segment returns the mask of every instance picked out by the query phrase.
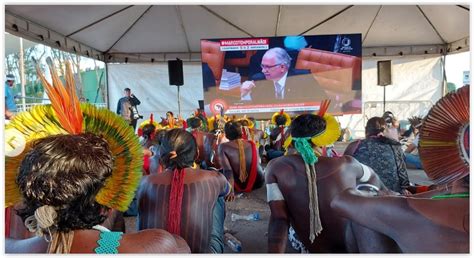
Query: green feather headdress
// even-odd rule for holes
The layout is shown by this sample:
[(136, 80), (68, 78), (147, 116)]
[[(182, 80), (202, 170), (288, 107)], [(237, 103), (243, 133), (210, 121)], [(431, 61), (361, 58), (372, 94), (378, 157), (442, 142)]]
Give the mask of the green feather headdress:
[(21, 134), (26, 142), (25, 148), (19, 155), (12, 157), (6, 157), (5, 194), (6, 207), (11, 206), (21, 201), (22, 196), (16, 183), (16, 179), (20, 164), (26, 154), (30, 150), (32, 141), (53, 135), (64, 134), (76, 134), (88, 132), (102, 136), (108, 143), (114, 159), (114, 165), (112, 174), (107, 180), (104, 186), (99, 192), (96, 197), (97, 202), (110, 208), (125, 211), (128, 207), (132, 200), (142, 175), (141, 169), (143, 165), (142, 150), (137, 137), (132, 128), (120, 117), (111, 111), (88, 104), (80, 104), (75, 92), (75, 85), (70, 64), (66, 64), (66, 87), (64, 87), (52, 64), (52, 62), (48, 57), (48, 62), (53, 80), (53, 85), (49, 85), (37, 65), (37, 72), (51, 101), (52, 104), (36, 106), (30, 110), (19, 114), (6, 126), (6, 130), (10, 129)]

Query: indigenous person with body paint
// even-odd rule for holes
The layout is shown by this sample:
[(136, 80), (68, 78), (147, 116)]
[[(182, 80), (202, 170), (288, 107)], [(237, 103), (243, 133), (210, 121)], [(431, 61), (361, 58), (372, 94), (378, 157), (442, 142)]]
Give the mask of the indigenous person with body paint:
[(288, 129), (291, 122), (291, 118), (283, 109), (279, 112), (274, 113), (271, 120), (272, 124), (277, 126), (271, 130), (270, 135), (270, 148), (267, 152), (268, 159), (270, 160), (278, 157), (283, 156), (286, 150), (283, 146), (285, 141), (290, 135), (290, 133)]
[(151, 175), (143, 179), (138, 194), (139, 206), (138, 229), (158, 228), (165, 229), (171, 233), (181, 235), (190, 246), (193, 253), (223, 253), (223, 245), (225, 209), (223, 197), (230, 193), (230, 186), (224, 176), (218, 172), (191, 168), (197, 156), (197, 149), (196, 142), (191, 134), (181, 129), (173, 129), (166, 132), (161, 141), (160, 149), (161, 161), (165, 168), (163, 173)]
[(254, 117), (250, 117), (248, 118), (244, 119), (248, 121), (249, 125), (251, 125), (250, 132), (251, 138), (255, 143), (260, 156), (262, 156), (263, 150), (264, 150), (265, 140), (267, 139), (268, 135), (262, 130), (257, 128), (256, 126), (256, 122)]
[(150, 171), (151, 161), (154, 155), (158, 152), (155, 145), (156, 141), (154, 141), (156, 136), (157, 131), (161, 129), (161, 125), (154, 121), (154, 117), (152, 113), (149, 119), (141, 123), (138, 129), (138, 134), (140, 143), (143, 149), (144, 160), (143, 169), (143, 175), (149, 175)]
[(215, 138), (212, 144), (212, 152), (211, 159), (212, 167), (219, 170), (223, 167), (222, 166), (219, 159), (218, 150), (218, 146), (222, 143), (228, 142), (229, 141), (225, 136), (224, 129), (226, 122), (230, 120), (226, 115), (220, 115), (218, 114), (213, 116), (208, 119), (208, 126), (209, 132), (214, 134)]
[(212, 160), (213, 151), (212, 147), (216, 137), (214, 134), (203, 131), (202, 121), (199, 117), (195, 116), (187, 120), (189, 124), (191, 129), (191, 133), (196, 141), (197, 146), (198, 150), (198, 157), (195, 162), (202, 168), (206, 169), (213, 166)]
[(64, 87), (49, 58), (48, 61), (54, 85), (47, 83), (38, 65), (37, 71), (51, 101), (51, 105), (37, 106), (29, 111), (17, 115), (5, 129), (26, 140), (26, 146), (21, 153), (6, 158), (6, 206), (18, 204), (18, 214), (24, 221), (25, 225), (36, 237), (23, 240), (7, 239), (6, 253), (46, 252), (51, 253), (148, 253), (190, 251), (182, 238), (173, 235), (163, 230), (150, 230), (129, 234), (121, 232), (112, 232), (100, 224), (104, 222), (111, 209), (122, 211), (126, 210), (132, 199), (141, 177), (142, 151), (132, 128), (120, 117), (105, 109), (100, 109), (88, 104), (80, 104), (76, 95), (72, 71), (69, 63), (67, 64), (66, 87)]
[(242, 134), (241, 123), (234, 121), (230, 121), (225, 124), (225, 134), (229, 142), (220, 144), (218, 150), (219, 159), (223, 168), (223, 172), (227, 179), (233, 187), (233, 191), (227, 200), (232, 201), (234, 197), (234, 192), (250, 192), (263, 186), (264, 182), (263, 170), (261, 169), (260, 162), (255, 143), (252, 141), (247, 141), (242, 139)]
[(319, 147), (331, 144), (339, 138), (340, 130), (336, 120), (331, 116), (325, 113), (327, 107), (321, 109), (320, 114), (304, 114), (297, 117), (290, 126), (291, 135), (286, 142), (294, 147), (288, 155), (271, 160), (266, 168), (265, 177), (267, 192), (267, 199), (271, 212), (268, 234), (268, 252), (285, 252), (289, 225), (293, 227), (306, 249), (310, 252), (348, 252), (344, 241), (346, 220), (333, 214), (330, 208), (330, 203), (336, 194), (349, 187), (354, 187), (358, 184), (370, 184), (379, 189), (387, 189), (371, 169), (348, 156), (333, 158), (321, 157)]

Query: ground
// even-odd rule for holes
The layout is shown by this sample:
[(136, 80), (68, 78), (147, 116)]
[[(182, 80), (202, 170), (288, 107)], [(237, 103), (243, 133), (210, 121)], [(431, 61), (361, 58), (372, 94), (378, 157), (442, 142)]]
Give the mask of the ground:
[[(269, 207), (266, 202), (266, 191), (265, 186), (249, 194), (244, 194), (231, 203), (226, 203), (226, 210), (225, 229), (242, 242), (242, 253), (267, 253), (267, 240), (268, 224), (270, 213)], [(423, 170), (408, 169), (408, 174), (411, 182), (423, 185), (428, 185), (432, 183), (428, 178)], [(240, 220), (233, 222), (231, 220), (232, 213), (243, 215), (247, 215), (254, 212), (258, 212), (260, 215), (260, 221), (250, 221)], [(136, 231), (135, 222), (136, 221), (135, 217), (129, 217), (124, 219), (126, 220), (126, 227), (127, 233)], [(336, 145), (336, 151), (341, 154), (346, 144), (340, 143)], [(286, 253), (296, 253), (288, 243)], [(231, 249), (226, 246), (225, 249), (225, 253), (233, 253)]]

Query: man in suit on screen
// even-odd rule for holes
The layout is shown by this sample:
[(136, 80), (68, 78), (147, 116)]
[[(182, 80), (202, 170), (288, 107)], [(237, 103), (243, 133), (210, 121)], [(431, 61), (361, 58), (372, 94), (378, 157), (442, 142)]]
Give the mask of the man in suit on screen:
[(295, 70), (290, 68), (291, 58), (283, 48), (276, 47), (267, 50), (262, 59), (260, 66), (262, 70), (265, 80), (255, 81), (247, 81), (243, 82), (240, 91), (242, 101), (250, 101), (255, 104), (280, 102), (289, 103), (295, 103), (309, 101), (319, 101), (327, 97), (323, 90), (319, 87), (318, 83), (308, 71), (303, 71), (307, 74), (302, 74), (302, 71)]

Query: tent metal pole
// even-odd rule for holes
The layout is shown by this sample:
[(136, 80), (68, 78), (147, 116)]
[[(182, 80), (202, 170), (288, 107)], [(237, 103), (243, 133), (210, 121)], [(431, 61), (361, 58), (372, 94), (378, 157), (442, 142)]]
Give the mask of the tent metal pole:
[(444, 54), (441, 56), (442, 67), (441, 65), (442, 71), (442, 78), (441, 87), (442, 97), (446, 95), (447, 93), (447, 81), (445, 68), (446, 58), (446, 53), (442, 53)]
[(362, 41), (362, 45), (364, 43), (366, 38), (367, 38), (367, 36), (371, 29), (373, 25), (381, 10), (383, 6), (384, 5), (380, 5), (380, 6), (370, 25), (366, 32)]
[(276, 37), (278, 35), (279, 25), (280, 25), (281, 13), (282, 6), (280, 5), (278, 5), (277, 21), (276, 24), (274, 36)]
[(150, 5), (133, 23), (132, 25), (128, 27), (126, 31), (105, 51), (105, 53), (109, 53), (114, 46), (129, 32), (142, 17), (154, 6), (152, 5)]
[(339, 15), (349, 9), (355, 5), (350, 5), (348, 6), (334, 14), (317, 24), (304, 31), (299, 34), (300, 36), (306, 33), (323, 24)]
[(183, 19), (181, 13), (180, 8), (177, 4), (175, 7), (179, 22), (184, 34), (186, 44), (188, 52), (192, 52), (191, 51), (190, 45), (186, 30), (185, 28)]
[(251, 37), (256, 37), (250, 33), (246, 31), (242, 28), (233, 23), (226, 19), (222, 16), (212, 10), (206, 6), (204, 5), (199, 5), (199, 6), (215, 16), (225, 22), (231, 26), (244, 33), (250, 36)]
[(455, 5), (458, 7), (463, 9), (467, 11), (470, 11), (470, 9), (465, 7), (461, 5)]
[(22, 107), (22, 111), (26, 111), (26, 101), (25, 96), (26, 98), (25, 80), (25, 76), (24, 57), (24, 50), (23, 39), (24, 38), (20, 37), (20, 81), (21, 85)]
[(132, 5), (130, 5), (117, 11), (91, 23), (71, 33), (65, 36), (68, 37), (69, 37), (82, 31), (99, 23), (107, 19), (132, 7), (134, 6)]
[(438, 36), (442, 41), (445, 44), (449, 43), (444, 39), (436, 28), (431, 21), (424, 12), (419, 5), (416, 5), (416, 6), (426, 20)]
[[(109, 63), (105, 62), (105, 74), (106, 72), (105, 81), (105, 91), (106, 105), (109, 110), (110, 108), (109, 91), (109, 79), (108, 64)], [(115, 114), (115, 111), (114, 112)]]

